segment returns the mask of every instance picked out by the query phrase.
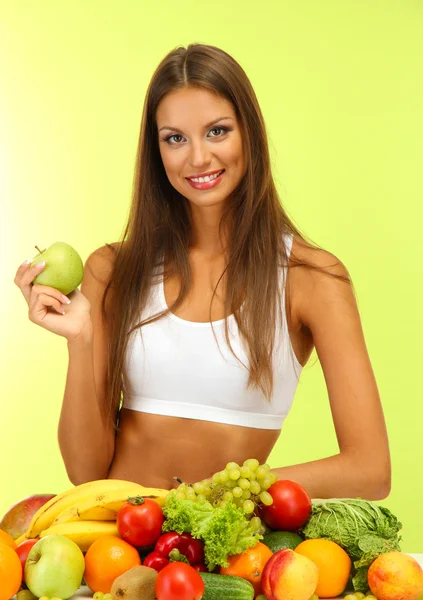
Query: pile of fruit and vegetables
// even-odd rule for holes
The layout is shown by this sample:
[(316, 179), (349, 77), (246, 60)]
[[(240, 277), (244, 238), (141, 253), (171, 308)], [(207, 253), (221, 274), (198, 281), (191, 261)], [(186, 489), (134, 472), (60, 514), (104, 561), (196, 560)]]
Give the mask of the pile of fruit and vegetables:
[(32, 496), (13, 506), (0, 522), (0, 600), (10, 600), (16, 593), (18, 600), (67, 600), (84, 584), (92, 591), (94, 600), (283, 600), (314, 600), (344, 595), (346, 600), (417, 600), (423, 593), (423, 570), (411, 556), (401, 551), (399, 532), (402, 525), (388, 509), (366, 500), (349, 498), (321, 500), (311, 500), (304, 489), (294, 481), (278, 480), (267, 464), (262, 465), (255, 459), (248, 459), (242, 465), (232, 462), (210, 479), (193, 483), (179, 482), (179, 486), (172, 491), (152, 488), (121, 480), (99, 480), (76, 486), (60, 494)]

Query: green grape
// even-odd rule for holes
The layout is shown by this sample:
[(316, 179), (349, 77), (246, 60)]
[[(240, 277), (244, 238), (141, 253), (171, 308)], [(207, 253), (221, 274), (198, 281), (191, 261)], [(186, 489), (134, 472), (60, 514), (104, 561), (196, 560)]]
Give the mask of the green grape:
[(217, 472), (213, 474), (212, 479), (213, 483), (217, 483), (216, 484), (220, 483), (220, 472)]
[(244, 466), (248, 467), (251, 471), (255, 471), (259, 466), (259, 462), (258, 460), (254, 458), (249, 458), (251, 459), (248, 459), (243, 462), (243, 466)]
[(262, 466), (267, 470), (270, 471), (271, 469), (270, 465), (268, 463), (264, 463)]
[(226, 469), (220, 472), (220, 482), (225, 483), (229, 480), (229, 473), (227, 469)]
[(193, 488), (188, 488), (187, 492), (186, 493), (186, 498), (190, 500), (195, 500), (196, 498), (196, 494)]
[(255, 508), (254, 502), (252, 502), (252, 501), (248, 499), (244, 501), (242, 506), (245, 513), (249, 514), (254, 512)]
[(319, 600), (319, 598), (317, 594), (315, 592), (310, 598), (309, 600)]
[(176, 495), (175, 493), (177, 499), (184, 500), (185, 498), (185, 493), (180, 491), (176, 491)]
[(261, 501), (264, 505), (269, 506), (272, 504), (273, 504), (273, 499), (271, 495), (266, 491), (264, 491), (260, 493), (260, 497), (259, 495)]
[(257, 495), (259, 495), (261, 491), (261, 487), (260, 484), (256, 481), (251, 481), (250, 484), (250, 488), (249, 488), (252, 494)]
[(249, 477), (249, 480), (252, 481), (257, 479), (256, 474), (257, 473), (252, 471)]
[(272, 484), (272, 479), (268, 476), (266, 476), (262, 481), (262, 486), (264, 490), (265, 490), (269, 489)]
[(233, 493), (229, 491), (225, 491), (222, 498), (223, 500), (228, 501), (228, 502), (233, 500)]
[(202, 494), (203, 492), (203, 486), (202, 482), (197, 482), (193, 484), (193, 489), (196, 494)]
[(105, 593), (107, 594), (104, 594), (103, 599), (104, 600), (113, 600), (113, 596), (109, 593)]
[(276, 473), (272, 472), (268, 475), (270, 476), (272, 481), (272, 486), (278, 479), (278, 475)]
[(237, 487), (237, 480), (235, 480), (229, 479), (227, 483), (226, 481), (226, 488), (231, 489)]
[(258, 531), (260, 528), (262, 524), (261, 520), (259, 517), (255, 516), (256, 517), (252, 517), (250, 521), (250, 526), (251, 524), (252, 529)]
[(244, 466), (241, 467), (240, 471), (241, 477), (246, 478), (250, 478), (252, 472), (250, 468), (244, 465)]
[(226, 465), (226, 469), (230, 471), (230, 470), (234, 469), (238, 469), (241, 467), (235, 462), (228, 462)]
[(256, 474), (257, 480), (262, 480), (266, 477), (267, 473), (267, 471), (263, 466), (259, 466), (256, 471)]
[(232, 489), (232, 493), (234, 498), (238, 498), (242, 497), (243, 491), (240, 487), (237, 486)]
[(96, 592), (95, 592), (93, 596), (93, 600), (103, 600), (104, 596), (104, 593), (100, 591)]
[(49, 597), (44, 595), (45, 596), (40, 597), (39, 600), (50, 600)]
[(240, 478), (238, 481), (238, 487), (239, 487), (244, 490), (250, 489), (250, 484), (249, 480), (244, 478)]
[(242, 494), (242, 498), (246, 500), (250, 498), (251, 498), (251, 494), (250, 490), (243, 490)]
[(225, 508), (227, 506), (228, 502), (224, 500), (221, 500), (219, 505), (221, 509), (222, 508)]
[(229, 476), (230, 480), (235, 480), (235, 481), (239, 479), (240, 477), (240, 473), (239, 469), (231, 469), (229, 473)]
[(365, 598), (368, 600), (377, 600), (377, 598), (372, 594), (370, 593), (365, 596)]
[(220, 499), (217, 499), (217, 498), (213, 500), (212, 505), (215, 509), (216, 508), (220, 505)]
[(197, 497), (197, 502), (201, 502), (206, 500), (206, 496), (203, 494), (198, 494)]
[(361, 592), (356, 592), (354, 595), (357, 600), (363, 600), (364, 597), (365, 599), (365, 594)]

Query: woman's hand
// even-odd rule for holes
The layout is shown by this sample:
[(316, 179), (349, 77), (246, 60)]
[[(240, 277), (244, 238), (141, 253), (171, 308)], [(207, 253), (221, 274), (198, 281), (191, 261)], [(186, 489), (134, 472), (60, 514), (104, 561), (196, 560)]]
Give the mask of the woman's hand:
[[(77, 289), (72, 292), (69, 299), (58, 290), (54, 288), (32, 283), (36, 277), (44, 268), (41, 263), (31, 266), (25, 262), (17, 271), (14, 281), (21, 291), (29, 307), (29, 320), (46, 329), (71, 341), (80, 335), (83, 330), (91, 325), (90, 311), (91, 307), (89, 300)], [(68, 300), (72, 301), (68, 305)]]

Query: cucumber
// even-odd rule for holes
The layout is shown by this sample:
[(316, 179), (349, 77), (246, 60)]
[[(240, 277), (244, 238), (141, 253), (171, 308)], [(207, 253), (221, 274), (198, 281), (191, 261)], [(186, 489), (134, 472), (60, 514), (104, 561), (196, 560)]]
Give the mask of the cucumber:
[(238, 576), (223, 575), (203, 572), (199, 572), (199, 573), (203, 580), (205, 585), (203, 600), (254, 600), (254, 588), (250, 582)]

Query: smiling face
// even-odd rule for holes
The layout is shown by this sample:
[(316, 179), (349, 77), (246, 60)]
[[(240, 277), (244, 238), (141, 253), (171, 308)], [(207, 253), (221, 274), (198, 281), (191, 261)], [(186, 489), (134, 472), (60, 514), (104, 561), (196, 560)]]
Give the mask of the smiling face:
[(156, 117), (160, 153), (167, 176), (172, 186), (194, 206), (199, 207), (223, 206), (224, 202), (238, 185), (245, 172), (245, 163), (243, 150), (241, 129), (233, 105), (225, 99), (205, 89), (185, 88), (170, 93), (162, 99), (158, 107)]

